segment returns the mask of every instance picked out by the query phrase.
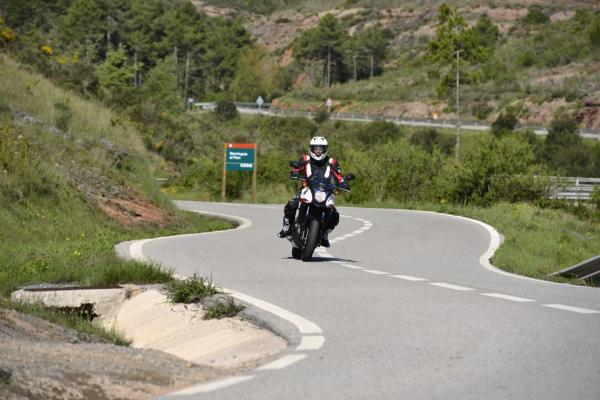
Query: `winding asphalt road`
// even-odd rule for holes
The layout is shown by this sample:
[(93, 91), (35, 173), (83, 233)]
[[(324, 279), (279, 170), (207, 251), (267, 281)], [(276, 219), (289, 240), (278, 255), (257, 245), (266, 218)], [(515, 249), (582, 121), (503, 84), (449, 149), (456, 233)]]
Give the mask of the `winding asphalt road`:
[(341, 208), (342, 221), (332, 235), (334, 244), (308, 264), (292, 259), (288, 242), (274, 237), (280, 226), (282, 207), (190, 202), (179, 202), (181, 208), (239, 216), (248, 220), (244, 229), (209, 234), (191, 235), (150, 241), (137, 248), (145, 257), (164, 263), (186, 277), (196, 272), (211, 277), (219, 285), (270, 303), (290, 312), (301, 332), (301, 342), (274, 358), (271, 363), (232, 379), (212, 385), (200, 385), (166, 397), (174, 399), (488, 399), (600, 399), (600, 289), (556, 284), (501, 274), (484, 267), (493, 234), (484, 226), (469, 220), (433, 213), (397, 210)]

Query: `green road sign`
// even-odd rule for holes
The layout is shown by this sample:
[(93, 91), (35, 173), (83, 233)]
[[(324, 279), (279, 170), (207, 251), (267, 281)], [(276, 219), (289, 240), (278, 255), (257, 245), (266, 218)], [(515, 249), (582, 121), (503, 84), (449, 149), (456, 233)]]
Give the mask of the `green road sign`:
[(227, 171), (254, 171), (255, 165), (255, 146), (252, 144), (242, 144), (228, 143), (226, 146), (226, 152), (225, 159)]

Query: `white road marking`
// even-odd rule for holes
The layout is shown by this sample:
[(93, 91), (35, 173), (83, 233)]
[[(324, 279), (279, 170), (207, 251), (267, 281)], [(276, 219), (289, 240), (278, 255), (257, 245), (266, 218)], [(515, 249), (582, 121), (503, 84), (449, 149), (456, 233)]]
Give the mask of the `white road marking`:
[(387, 272), (377, 270), (373, 270), (365, 269), (362, 271), (365, 272), (377, 275), (389, 275), (389, 273)]
[(342, 264), (344, 267), (357, 270), (363, 270), (363, 268), (358, 266), (353, 265), (344, 263), (345, 264)]
[(596, 314), (600, 313), (600, 311), (589, 309), (558, 304), (543, 304), (543, 306), (556, 309), (568, 311), (577, 313), (586, 314)]
[(234, 291), (223, 289), (223, 291), (235, 298), (253, 305), (271, 313), (294, 324), (302, 334), (319, 334), (323, 332), (320, 327), (314, 323), (300, 316), (280, 307), (262, 300)]
[(295, 351), (316, 350), (322, 347), (325, 341), (324, 336), (303, 336), (300, 344), (296, 347)]
[(194, 385), (176, 392), (170, 393), (164, 397), (174, 396), (189, 395), (211, 392), (243, 382), (248, 381), (255, 377), (251, 375), (246, 376), (241, 376), (229, 378), (210, 383)]
[(428, 279), (417, 277), (405, 275), (391, 275), (391, 277), (397, 278), (409, 281), (416, 282), (424, 281), (428, 281)]
[(506, 276), (519, 279), (533, 281), (548, 285), (558, 285), (567, 286), (579, 290), (598, 290), (591, 286), (578, 286), (564, 283), (548, 281), (543, 280), (520, 275), (508, 272), (500, 269), (492, 265), (489, 260), (490, 260), (500, 245), (502, 240), (500, 235), (496, 229), (489, 225), (481, 221), (474, 219), (460, 216), (430, 211), (410, 210), (414, 212), (439, 215), (445, 216), (451, 218), (464, 220), (481, 226), (489, 232), (490, 236), (490, 243), (488, 248), (484, 254), (480, 257), (479, 262), (482, 267), (492, 272)]
[(280, 358), (270, 363), (260, 367), (256, 370), (271, 370), (282, 369), (295, 363), (303, 359), (308, 355), (305, 354), (290, 354), (292, 355), (287, 355)]
[(434, 282), (429, 284), (432, 285), (458, 291), (470, 291), (474, 290), (474, 289), (462, 286), (447, 283), (443, 282)]
[(135, 241), (130, 245), (129, 250), (130, 256), (135, 260), (142, 262), (146, 262), (148, 261), (144, 255), (143, 254), (142, 249), (144, 245), (145, 244), (154, 239), (147, 239), (143, 240), (139, 240)]
[(501, 299), (518, 302), (535, 302), (536, 300), (525, 298), (497, 293), (481, 293), (481, 295), (496, 298)]

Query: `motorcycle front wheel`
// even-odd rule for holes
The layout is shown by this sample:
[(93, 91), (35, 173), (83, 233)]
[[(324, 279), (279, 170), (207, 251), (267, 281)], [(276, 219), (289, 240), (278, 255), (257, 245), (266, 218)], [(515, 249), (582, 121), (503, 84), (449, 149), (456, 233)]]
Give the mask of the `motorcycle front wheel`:
[(315, 219), (309, 221), (307, 228), (308, 232), (307, 238), (301, 254), (302, 261), (308, 261), (310, 260), (315, 249), (316, 248), (320, 230), (320, 222)]
[(301, 259), (302, 253), (302, 248), (292, 247), (292, 257), (295, 259)]

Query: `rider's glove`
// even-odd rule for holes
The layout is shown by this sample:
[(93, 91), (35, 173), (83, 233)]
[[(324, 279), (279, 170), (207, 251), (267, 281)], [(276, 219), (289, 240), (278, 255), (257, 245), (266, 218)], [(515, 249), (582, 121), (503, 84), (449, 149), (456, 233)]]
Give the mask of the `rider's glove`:
[(291, 171), (290, 174), (290, 179), (299, 179), (300, 175), (300, 173), (299, 172)]
[(350, 190), (349, 186), (347, 182), (343, 181), (338, 184), (338, 187), (339, 189), (348, 191)]

